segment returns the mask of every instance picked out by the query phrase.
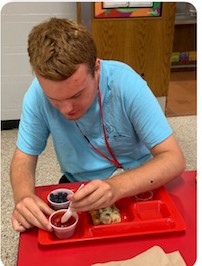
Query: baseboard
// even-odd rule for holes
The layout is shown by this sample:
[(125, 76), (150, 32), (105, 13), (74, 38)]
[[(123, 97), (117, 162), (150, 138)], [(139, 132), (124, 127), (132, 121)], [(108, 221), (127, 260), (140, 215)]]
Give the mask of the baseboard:
[(7, 130), (14, 129), (19, 127), (19, 121), (21, 120), (3, 120), (5, 121), (1, 121), (1, 130)]

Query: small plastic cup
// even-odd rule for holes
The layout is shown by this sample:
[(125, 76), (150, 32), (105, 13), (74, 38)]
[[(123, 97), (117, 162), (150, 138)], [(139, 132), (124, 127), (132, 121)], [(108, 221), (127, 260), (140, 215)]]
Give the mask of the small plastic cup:
[(72, 215), (67, 222), (63, 223), (61, 223), (61, 218), (66, 211), (66, 209), (60, 209), (62, 210), (58, 210), (51, 214), (49, 218), (49, 223), (53, 229), (53, 231), (56, 237), (60, 239), (66, 239), (71, 237), (74, 235), (79, 218), (78, 214), (75, 212), (72, 213)]
[(51, 199), (51, 194), (56, 196), (60, 194), (58, 193), (63, 193), (64, 196), (64, 193), (69, 194), (74, 194), (72, 190), (64, 188), (59, 188), (57, 189), (56, 189), (52, 191), (48, 194), (47, 199), (51, 206), (54, 210), (65, 209), (69, 207), (69, 205), (70, 201), (67, 199), (67, 195), (66, 197), (66, 201), (65, 202), (63, 197), (63, 202), (61, 198), (61, 202), (56, 202)]
[(134, 196), (132, 197), (137, 201), (147, 201), (152, 199), (153, 197), (153, 191), (146, 191), (148, 192), (144, 192)]

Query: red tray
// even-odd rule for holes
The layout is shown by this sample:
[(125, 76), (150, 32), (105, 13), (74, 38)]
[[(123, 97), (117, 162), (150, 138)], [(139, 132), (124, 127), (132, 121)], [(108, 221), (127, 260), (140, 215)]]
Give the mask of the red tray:
[[(90, 214), (87, 212), (79, 213), (79, 222), (74, 236), (68, 239), (61, 240), (55, 237), (54, 234), (40, 229), (38, 231), (38, 243), (44, 246), (59, 244), (71, 243), (97, 240), (111, 238), (129, 237), (133, 236), (154, 234), (183, 231), (186, 229), (185, 223), (174, 203), (170, 196), (163, 186), (161, 188), (153, 191), (153, 199), (146, 201), (138, 201), (131, 197), (118, 200), (115, 205), (119, 208), (121, 216), (121, 222), (119, 223), (107, 225), (93, 225)], [(42, 199), (47, 202), (47, 196), (50, 191), (46, 191), (41, 196)]]

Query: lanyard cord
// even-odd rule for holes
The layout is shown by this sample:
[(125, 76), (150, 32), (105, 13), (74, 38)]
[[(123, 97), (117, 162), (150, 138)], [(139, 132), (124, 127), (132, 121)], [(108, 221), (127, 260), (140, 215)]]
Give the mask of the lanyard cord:
[(101, 119), (102, 127), (103, 132), (106, 146), (109, 152), (113, 159), (112, 159), (108, 157), (93, 145), (88, 138), (83, 132), (76, 121), (75, 122), (75, 123), (78, 128), (80, 132), (87, 141), (92, 148), (99, 154), (110, 162), (112, 163), (119, 168), (121, 168), (121, 164), (119, 163), (112, 150), (107, 139), (106, 132), (104, 124), (104, 120), (102, 106), (102, 101), (100, 89), (98, 86), (98, 94), (100, 110), (100, 115)]

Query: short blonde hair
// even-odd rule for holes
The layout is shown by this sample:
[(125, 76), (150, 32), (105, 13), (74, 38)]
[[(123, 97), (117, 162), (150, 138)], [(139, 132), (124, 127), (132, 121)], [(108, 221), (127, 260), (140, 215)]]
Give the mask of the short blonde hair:
[(97, 56), (96, 45), (91, 35), (85, 27), (70, 20), (58, 18), (52, 18), (47, 21), (34, 26), (28, 37), (28, 52), (31, 66), (36, 73), (50, 80), (64, 80), (70, 77), (78, 68), (80, 64), (86, 64), (88, 67), (90, 72), (94, 77), (95, 64)]

